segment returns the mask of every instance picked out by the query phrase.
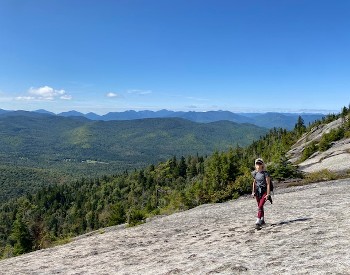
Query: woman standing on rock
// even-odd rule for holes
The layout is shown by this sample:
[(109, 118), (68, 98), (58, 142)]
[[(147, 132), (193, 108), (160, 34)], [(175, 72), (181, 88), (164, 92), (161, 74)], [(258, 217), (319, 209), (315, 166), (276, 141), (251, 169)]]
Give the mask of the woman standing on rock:
[(261, 226), (265, 224), (264, 215), (264, 204), (268, 199), (272, 204), (272, 200), (270, 194), (270, 174), (266, 171), (264, 162), (261, 158), (255, 159), (255, 169), (252, 173), (253, 178), (254, 178), (252, 190), (252, 194), (256, 199), (258, 207), (257, 219), (255, 226), (256, 229), (261, 229)]

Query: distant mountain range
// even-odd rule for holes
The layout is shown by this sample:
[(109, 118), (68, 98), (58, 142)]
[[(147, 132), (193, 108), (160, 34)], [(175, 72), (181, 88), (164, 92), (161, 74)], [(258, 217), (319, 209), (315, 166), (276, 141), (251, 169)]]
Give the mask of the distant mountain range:
[[(316, 113), (277, 113), (273, 112), (263, 113), (235, 113), (228, 111), (216, 111), (200, 112), (188, 111), (190, 112), (164, 110), (154, 111), (145, 110), (143, 111), (136, 111), (132, 110), (121, 112), (110, 112), (104, 115), (99, 115), (92, 112), (86, 114), (72, 110), (73, 111), (59, 113), (57, 116), (71, 117), (80, 117), (92, 120), (110, 121), (117, 120), (130, 120), (152, 118), (181, 118), (195, 122), (203, 123), (207, 123), (225, 120), (237, 123), (248, 123), (267, 128), (278, 128), (280, 127), (289, 130), (293, 129), (298, 118), (300, 115), (302, 117), (306, 126), (311, 123), (325, 116), (324, 114)], [(57, 115), (53, 113), (42, 109), (31, 112), (32, 113), (37, 113), (56, 116)], [(19, 111), (8, 111), (0, 109), (0, 115), (10, 115), (14, 112), (18, 114)]]
[(52, 167), (62, 169), (66, 172), (69, 170), (76, 174), (81, 172), (85, 175), (106, 174), (124, 169), (140, 167), (168, 159), (173, 156), (203, 155), (210, 154), (216, 150), (226, 150), (231, 147), (248, 145), (267, 133), (268, 129), (250, 124), (241, 124), (228, 121), (219, 121), (208, 123), (198, 123), (180, 118), (154, 118), (117, 121), (118, 120), (104, 121), (90, 120), (81, 116), (74, 116), (66, 117), (39, 112), (14, 111), (0, 114), (0, 164), (14, 164), (29, 167), (41, 167), (45, 168)]
[(0, 191), (0, 202), (32, 191), (42, 186), (54, 183), (62, 183), (83, 178), (95, 178), (107, 175), (113, 175), (163, 161), (175, 157), (195, 155), (204, 156), (212, 154), (215, 150), (224, 151), (237, 146), (247, 146), (267, 133), (268, 129), (249, 124), (241, 124), (228, 121), (220, 121), (208, 123), (198, 123), (180, 118), (154, 118), (117, 121), (102, 121), (90, 120), (81, 116), (64, 117), (43, 112), (14, 111), (0, 113)]

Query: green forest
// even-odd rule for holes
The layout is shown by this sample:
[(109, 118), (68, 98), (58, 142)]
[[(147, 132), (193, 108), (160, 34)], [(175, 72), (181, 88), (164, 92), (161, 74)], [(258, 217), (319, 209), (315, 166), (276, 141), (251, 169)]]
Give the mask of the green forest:
[(0, 203), (10, 198), (14, 198), (36, 190), (42, 186), (53, 183), (66, 183), (83, 178), (97, 178), (106, 175), (113, 175), (124, 171), (143, 167), (165, 161), (173, 156), (206, 155), (210, 154), (216, 150), (221, 151), (236, 145), (247, 146), (253, 141), (266, 134), (269, 130), (249, 124), (240, 124), (227, 121), (222, 121), (210, 123), (197, 123), (178, 118), (148, 119), (129, 121), (93, 121), (83, 118), (69, 118), (38, 114), (27, 112), (0, 117), (0, 187), (2, 191), (0, 198)]
[[(13, 256), (44, 248), (67, 241), (74, 236), (102, 228), (125, 223), (130, 227), (144, 222), (146, 218), (161, 214), (168, 214), (192, 208), (205, 203), (215, 203), (230, 200), (251, 192), (252, 179), (251, 174), (255, 158), (262, 157), (268, 164), (268, 168), (274, 180), (279, 180), (301, 176), (293, 165), (287, 161), (285, 154), (302, 135), (316, 125), (329, 122), (340, 117), (345, 118), (341, 132), (328, 135), (324, 138), (326, 146), (335, 140), (350, 136), (349, 109), (345, 107), (339, 115), (330, 115), (319, 121), (307, 127), (300, 117), (293, 130), (289, 131), (282, 129), (272, 129), (258, 140), (245, 147), (237, 145), (225, 151), (217, 150), (210, 155), (191, 155), (178, 157), (174, 156), (165, 161), (135, 169), (124, 170), (113, 175), (108, 175), (95, 178), (82, 178), (71, 183), (53, 183), (42, 188), (38, 191), (21, 197), (11, 199), (1, 205), (0, 210), (0, 254), (4, 258)], [(321, 149), (321, 141), (316, 147)]]

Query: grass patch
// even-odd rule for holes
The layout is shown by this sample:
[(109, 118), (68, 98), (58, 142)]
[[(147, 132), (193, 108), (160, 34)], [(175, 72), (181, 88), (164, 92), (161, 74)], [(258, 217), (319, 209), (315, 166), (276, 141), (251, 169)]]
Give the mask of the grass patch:
[(338, 173), (327, 170), (329, 169), (324, 169), (319, 171), (305, 174), (302, 180), (295, 182), (289, 183), (287, 187), (300, 186), (318, 182), (326, 181), (349, 178), (350, 176), (350, 170), (348, 170), (344, 172)]
[(73, 240), (69, 237), (65, 237), (67, 238), (59, 239), (57, 240), (52, 243), (52, 246), (57, 246), (66, 244), (71, 242)]

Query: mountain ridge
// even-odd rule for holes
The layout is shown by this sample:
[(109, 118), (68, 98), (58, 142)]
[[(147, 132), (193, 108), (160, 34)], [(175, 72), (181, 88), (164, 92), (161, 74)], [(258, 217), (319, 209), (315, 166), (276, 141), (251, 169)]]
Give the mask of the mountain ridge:
[[(222, 151), (237, 146), (245, 146), (267, 133), (267, 129), (250, 124), (240, 124), (228, 121), (220, 121), (208, 123), (198, 123), (180, 118), (154, 118), (125, 121), (93, 121), (83, 117), (66, 117), (30, 112), (19, 111), (0, 115), (0, 144), (0, 169), (2, 176), (0, 180), (0, 187), (16, 185), (20, 195), (25, 194), (30, 186), (26, 182), (26, 177), (18, 179), (19, 175), (29, 175), (29, 168), (36, 169), (46, 169), (55, 173), (53, 178), (46, 178), (40, 175), (48, 175), (41, 172), (36, 176), (39, 170), (35, 170), (31, 178), (35, 178), (37, 182), (36, 186), (48, 182), (66, 182), (69, 178), (73, 181), (82, 177), (92, 178), (119, 173), (126, 170), (139, 168), (166, 160), (174, 156), (178, 157), (198, 154), (202, 156), (212, 154), (215, 150)], [(4, 190), (0, 197), (0, 202), (14, 192)], [(19, 173), (15, 173), (10, 169), (5, 167), (16, 166)]]
[[(19, 111), (15, 113), (9, 113), (0, 117), (2, 134), (3, 138), (7, 139), (6, 136), (19, 138), (26, 137), (26, 140), (17, 143), (13, 150), (23, 152), (24, 146), (32, 140), (40, 139), (43, 146), (50, 141), (50, 146), (46, 150), (52, 151), (55, 147), (54, 143), (59, 142), (67, 142), (71, 141), (73, 146), (80, 146), (90, 148), (89, 143), (94, 142), (97, 136), (106, 137), (107, 135), (114, 140), (115, 144), (105, 140), (110, 147), (122, 144), (127, 145), (126, 141), (130, 141), (144, 137), (153, 139), (156, 138), (164, 139), (158, 146), (166, 145), (168, 137), (163, 131), (171, 132), (175, 142), (178, 142), (178, 148), (182, 147), (181, 139), (191, 133), (195, 134), (196, 141), (202, 140), (203, 144), (198, 143), (193, 147), (204, 146), (208, 146), (206, 137), (221, 135), (221, 140), (230, 140), (231, 147), (238, 143), (241, 147), (248, 144), (250, 139), (246, 140), (246, 136), (241, 134), (242, 128), (253, 131), (257, 131), (256, 138), (266, 133), (266, 129), (249, 124), (241, 124), (229, 121), (218, 121), (207, 123), (198, 123), (180, 118), (156, 118), (138, 119), (127, 121), (123, 120), (119, 121), (114, 120), (108, 121), (93, 121), (83, 117), (68, 117), (52, 116), (47, 114), (30, 113)], [(7, 148), (13, 143), (4, 141), (2, 149)], [(226, 148), (218, 146), (216, 150), (222, 150)], [(237, 134), (237, 141), (231, 134)], [(142, 144), (142, 148), (147, 148), (147, 144)], [(49, 139), (44, 139), (43, 133)], [(69, 145), (69, 150), (75, 149)], [(199, 130), (199, 134), (194, 132)], [(223, 132), (214, 132), (219, 130)]]
[[(111, 112), (101, 115), (91, 112), (85, 114), (74, 110), (66, 112), (58, 113), (57, 116), (72, 117), (83, 117), (92, 120), (100, 120), (104, 121), (117, 120), (130, 120), (150, 118), (174, 118), (174, 117), (186, 119), (195, 122), (205, 123), (218, 121), (222, 120), (226, 120), (238, 123), (248, 123), (267, 128), (281, 127), (289, 130), (293, 129), (298, 118), (300, 115), (302, 117), (306, 125), (324, 117), (324, 114), (318, 113), (280, 113), (276, 112), (256, 113), (235, 113), (228, 111), (222, 111), (224, 110), (202, 112), (190, 111), (186, 112), (182, 111), (171, 111), (164, 109), (163, 110), (155, 111), (146, 110), (140, 111), (130, 110), (122, 112)], [(57, 115), (53, 113), (45, 110), (31, 111), (49, 115)], [(11, 112), (20, 112), (18, 111), (12, 111), (0, 110), (0, 115), (5, 115)]]

